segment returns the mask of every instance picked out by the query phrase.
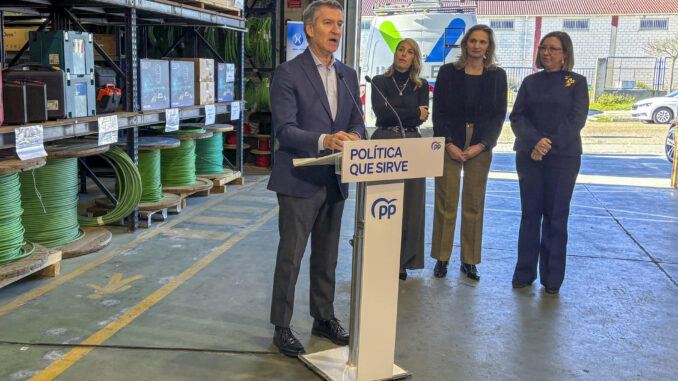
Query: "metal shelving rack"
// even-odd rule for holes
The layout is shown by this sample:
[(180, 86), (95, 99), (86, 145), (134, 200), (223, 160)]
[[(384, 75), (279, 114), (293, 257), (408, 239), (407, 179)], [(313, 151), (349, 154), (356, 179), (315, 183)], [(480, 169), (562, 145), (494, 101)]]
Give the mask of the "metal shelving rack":
[[(261, 16), (270, 15), (271, 19), (271, 28), (270, 32), (271, 40), (271, 67), (265, 68), (252, 67), (250, 68), (245, 68), (245, 72), (252, 73), (264, 73), (272, 75), (275, 70), (277, 59), (276, 50), (277, 32), (278, 28), (277, 19), (277, 7), (278, 1), (274, 0), (270, 7), (257, 7), (257, 6), (261, 0), (252, 0), (254, 1), (250, 4), (246, 1), (244, 13), (246, 17), (251, 16)], [(275, 160), (275, 130), (274, 126), (271, 126), (270, 139), (270, 167), (272, 170)], [(250, 59), (250, 64), (254, 66), (253, 62)], [(260, 80), (262, 75), (257, 74)]]
[[(236, 97), (241, 99), (244, 92), (244, 45), (245, 19), (239, 16), (185, 5), (166, 0), (4, 0), (0, 6), (0, 66), (5, 67), (7, 56), (4, 47), (4, 29), (9, 21), (11, 26), (38, 25), (40, 30), (51, 24), (55, 27), (77, 30), (86, 30), (85, 25), (105, 25), (118, 27), (117, 35), (124, 29), (124, 57), (130, 57), (125, 72), (94, 42), (95, 49), (125, 82), (126, 102), (125, 112), (117, 113), (119, 128), (125, 132), (128, 154), (136, 163), (138, 151), (138, 127), (165, 122), (165, 111), (138, 112), (137, 64), (139, 55), (137, 33), (152, 25), (191, 27), (223, 27), (241, 32), (238, 44), (239, 59), (236, 63)], [(44, 141), (51, 141), (98, 133), (98, 116), (43, 122)], [(241, 113), (236, 124), (237, 138), (236, 163), (231, 163), (235, 170), (242, 171), (243, 118)], [(0, 130), (0, 149), (14, 148), (14, 128), (21, 126), (2, 126)], [(180, 120), (205, 116), (204, 106), (188, 106), (180, 109)], [(216, 114), (230, 114), (232, 101), (215, 105)], [(219, 62), (225, 62), (202, 37), (194, 32), (194, 39), (201, 39)], [(138, 216), (135, 212), (129, 219), (129, 230), (136, 230), (138, 226)], [(12, 60), (17, 60), (27, 49), (27, 44)], [(118, 63), (122, 57), (121, 51), (118, 47)]]

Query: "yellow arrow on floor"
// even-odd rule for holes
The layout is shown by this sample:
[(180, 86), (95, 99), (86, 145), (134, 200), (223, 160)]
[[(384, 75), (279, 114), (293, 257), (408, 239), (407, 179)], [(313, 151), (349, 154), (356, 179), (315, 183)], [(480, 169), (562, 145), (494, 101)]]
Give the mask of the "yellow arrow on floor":
[(139, 275), (125, 279), (122, 279), (122, 273), (115, 273), (111, 278), (106, 286), (102, 287), (92, 284), (86, 284), (95, 290), (95, 294), (92, 294), (87, 297), (90, 299), (100, 299), (103, 294), (109, 294), (123, 292), (132, 286), (127, 284), (143, 278), (143, 276)]

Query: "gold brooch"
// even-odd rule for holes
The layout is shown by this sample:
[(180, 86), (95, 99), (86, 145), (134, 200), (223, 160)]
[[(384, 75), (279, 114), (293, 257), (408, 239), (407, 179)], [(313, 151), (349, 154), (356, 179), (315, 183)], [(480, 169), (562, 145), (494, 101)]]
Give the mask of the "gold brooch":
[(575, 80), (570, 76), (565, 76), (565, 86), (568, 87), (569, 87), (575, 83)]

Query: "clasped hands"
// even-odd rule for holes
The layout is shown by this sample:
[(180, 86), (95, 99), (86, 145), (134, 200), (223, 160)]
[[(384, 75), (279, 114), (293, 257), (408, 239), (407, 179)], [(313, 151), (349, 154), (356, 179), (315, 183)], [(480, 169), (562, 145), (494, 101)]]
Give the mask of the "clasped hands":
[(445, 148), (449, 156), (454, 160), (463, 163), (471, 159), (481, 153), (485, 148), (483, 144), (476, 144), (468, 147), (463, 151), (452, 143), (448, 143)]
[(535, 161), (541, 161), (546, 154), (551, 151), (552, 145), (552, 141), (547, 138), (542, 138), (534, 147), (531, 153), (530, 157)]
[(352, 132), (348, 133), (344, 131), (340, 131), (334, 134), (329, 134), (324, 137), (323, 142), (323, 147), (328, 150), (342, 151), (344, 141), (354, 141), (361, 140), (360, 136), (356, 133)]

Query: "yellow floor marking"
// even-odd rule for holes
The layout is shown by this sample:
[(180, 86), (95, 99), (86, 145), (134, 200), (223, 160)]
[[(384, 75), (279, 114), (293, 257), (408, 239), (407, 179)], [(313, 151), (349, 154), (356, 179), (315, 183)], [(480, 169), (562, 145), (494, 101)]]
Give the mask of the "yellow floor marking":
[(122, 279), (122, 273), (115, 273), (111, 278), (108, 283), (108, 284), (102, 287), (97, 285), (91, 284), (86, 284), (95, 290), (95, 293), (87, 296), (90, 299), (99, 299), (105, 294), (120, 293), (132, 287), (128, 284), (136, 280), (142, 279), (144, 277), (141, 275), (134, 276), (126, 279)]
[(225, 225), (244, 226), (250, 223), (251, 219), (245, 219), (226, 217), (202, 216), (198, 216), (188, 221), (191, 223), (201, 224), (220, 225)]
[(272, 203), (277, 204), (277, 201), (278, 202), (276, 197), (254, 196), (243, 195), (239, 195), (232, 198), (232, 200), (239, 201), (248, 201), (255, 202)]
[(233, 234), (230, 232), (224, 232), (204, 230), (198, 230), (182, 228), (176, 228), (165, 232), (164, 231), (163, 235), (182, 238), (205, 239), (220, 240), (224, 240)]
[[(103, 343), (147, 310), (152, 307), (197, 273), (208, 265), (229, 249), (271, 218), (277, 214), (279, 208), (275, 207), (248, 227), (212, 251), (199, 261), (184, 271), (179, 276), (162, 287), (133, 307), (126, 313), (82, 342), (81, 345), (90, 345), (95, 346)], [(71, 350), (62, 358), (53, 363), (30, 380), (34, 381), (51, 380), (61, 374), (94, 349), (93, 347), (86, 348), (80, 347)]]
[(269, 208), (262, 207), (258, 207), (238, 205), (221, 205), (211, 209), (213, 210), (234, 213), (252, 213), (257, 214), (264, 213)]
[[(225, 197), (218, 197), (199, 208), (186, 213), (186, 210), (176, 219), (155, 229), (141, 235), (132, 241), (109, 253), (79, 268), (68, 274), (60, 276), (54, 280), (47, 284), (20, 296), (8, 303), (0, 307), (0, 317), (8, 312), (13, 310), (29, 301), (42, 295), (109, 260), (123, 253), (141, 243), (206, 210), (225, 200)], [(238, 188), (238, 192), (265, 180), (265, 178), (261, 179)]]

